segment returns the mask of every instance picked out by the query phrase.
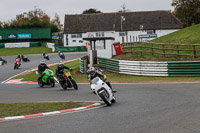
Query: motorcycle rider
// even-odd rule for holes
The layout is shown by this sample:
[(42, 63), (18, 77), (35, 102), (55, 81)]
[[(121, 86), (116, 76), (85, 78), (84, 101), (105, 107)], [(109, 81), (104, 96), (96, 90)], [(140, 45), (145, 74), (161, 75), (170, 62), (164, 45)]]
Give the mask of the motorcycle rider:
[(90, 81), (96, 77), (98, 76), (101, 80), (102, 80), (111, 88), (113, 93), (116, 93), (116, 90), (113, 89), (109, 81), (107, 81), (106, 77), (103, 73), (102, 70), (99, 69), (97, 72), (97, 69), (93, 67), (89, 67), (88, 71), (87, 69), (87, 74), (89, 81)]
[(39, 65), (38, 66), (38, 72), (41, 77), (45, 76), (41, 73), (43, 72), (47, 69), (51, 69), (46, 65), (44, 60), (41, 60)]
[(64, 72), (64, 69), (69, 69), (67, 70), (72, 71), (72, 69), (64, 65), (65, 64), (61, 61), (60, 61), (56, 69), (56, 75), (59, 81), (60, 81), (63, 76)]
[(58, 55), (61, 59), (64, 55), (61, 51), (58, 51)]
[(21, 58), (19, 54), (15, 59), (15, 61), (19, 61), (19, 67), (21, 64)]

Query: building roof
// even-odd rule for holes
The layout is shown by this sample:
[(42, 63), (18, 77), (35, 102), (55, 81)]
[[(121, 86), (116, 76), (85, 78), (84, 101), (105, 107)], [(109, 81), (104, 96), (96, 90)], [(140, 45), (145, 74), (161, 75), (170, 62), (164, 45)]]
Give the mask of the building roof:
[(128, 12), (122, 13), (118, 12), (114, 13), (105, 13), (89, 14), (69, 15), (65, 15), (64, 34), (77, 33), (91, 32), (100, 31), (121, 31), (121, 16), (125, 16), (125, 21), (123, 21), (123, 31), (133, 31), (140, 30), (140, 25), (143, 25), (143, 29), (145, 30), (152, 29), (158, 30), (159, 29), (179, 29), (183, 28), (181, 23), (175, 16), (170, 13), (170, 11), (145, 11), (141, 12)]

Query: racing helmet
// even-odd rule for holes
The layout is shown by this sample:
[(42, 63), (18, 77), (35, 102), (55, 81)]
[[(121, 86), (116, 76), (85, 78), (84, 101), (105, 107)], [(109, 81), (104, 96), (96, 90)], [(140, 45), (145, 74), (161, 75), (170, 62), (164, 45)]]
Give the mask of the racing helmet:
[(96, 69), (94, 67), (90, 67), (89, 69), (89, 73), (92, 77), (93, 76), (96, 74)]
[(41, 66), (44, 66), (45, 65), (45, 61), (43, 60), (41, 60), (40, 63)]
[(64, 65), (64, 64), (61, 60), (59, 63), (59, 67), (63, 67)]

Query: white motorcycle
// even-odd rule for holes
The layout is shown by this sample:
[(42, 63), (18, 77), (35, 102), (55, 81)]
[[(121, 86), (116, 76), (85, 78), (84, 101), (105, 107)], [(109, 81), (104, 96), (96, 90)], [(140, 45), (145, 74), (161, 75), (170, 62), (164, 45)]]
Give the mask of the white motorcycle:
[(116, 100), (113, 91), (112, 93), (112, 89), (102, 80), (98, 77), (95, 77), (95, 78), (91, 80), (91, 87), (92, 91), (96, 93), (105, 103), (107, 106), (111, 106), (112, 103), (115, 103)]

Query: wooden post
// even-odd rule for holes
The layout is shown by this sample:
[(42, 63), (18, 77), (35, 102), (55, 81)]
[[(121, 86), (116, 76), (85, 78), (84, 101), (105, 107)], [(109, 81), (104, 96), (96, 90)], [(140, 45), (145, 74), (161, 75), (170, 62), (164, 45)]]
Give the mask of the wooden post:
[(195, 45), (191, 45), (193, 46), (193, 58), (197, 58), (196, 54)]
[(133, 43), (135, 40), (134, 39), (134, 35), (133, 38)]
[(132, 39), (130, 35), (130, 42), (132, 41), (131, 38)]
[(177, 49), (177, 54), (179, 58), (180, 56), (179, 49), (179, 45), (176, 45)]
[(142, 53), (142, 48), (141, 44), (139, 44), (140, 46), (140, 50), (141, 58), (143, 54)]
[(164, 44), (162, 45), (163, 51), (163, 55), (165, 58), (165, 45)]
[(152, 57), (154, 57), (154, 44), (152, 42)]

